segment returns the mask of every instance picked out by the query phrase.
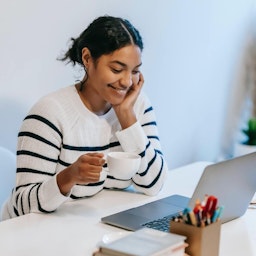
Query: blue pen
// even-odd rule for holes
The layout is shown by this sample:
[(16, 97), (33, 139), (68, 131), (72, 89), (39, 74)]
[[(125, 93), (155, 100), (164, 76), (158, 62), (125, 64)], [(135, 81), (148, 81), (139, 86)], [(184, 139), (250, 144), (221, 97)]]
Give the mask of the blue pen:
[(186, 207), (183, 211), (183, 213), (184, 215), (190, 212), (192, 210), (188, 207)]
[(219, 208), (219, 212), (217, 218), (217, 220), (219, 220), (221, 216), (222, 212), (224, 208), (224, 206), (220, 206)]
[(211, 222), (214, 223), (217, 219), (219, 215), (220, 207), (219, 207), (216, 209), (215, 210), (211, 219)]
[(192, 224), (189, 222), (191, 222), (189, 216), (189, 212), (191, 212), (191, 209), (188, 207), (184, 209), (183, 212), (183, 219), (184, 223)]
[(215, 222), (220, 219), (220, 217), (224, 207), (222, 206), (219, 207), (215, 210), (211, 221), (213, 222), (211, 223)]

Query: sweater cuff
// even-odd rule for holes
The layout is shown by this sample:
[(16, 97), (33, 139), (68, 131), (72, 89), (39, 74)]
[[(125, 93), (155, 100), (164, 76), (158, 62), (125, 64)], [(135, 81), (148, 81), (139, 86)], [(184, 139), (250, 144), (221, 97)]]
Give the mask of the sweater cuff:
[(57, 184), (57, 175), (54, 176), (42, 184), (41, 190), (41, 194), (42, 196), (41, 201), (43, 208), (49, 210), (49, 211), (57, 209), (60, 205), (64, 203), (69, 197), (70, 193), (69, 194), (65, 196), (61, 193)]
[(138, 121), (131, 126), (123, 130), (119, 131), (116, 132), (116, 135), (124, 151), (129, 152), (134, 152), (139, 154), (140, 153), (144, 150), (145, 150), (145, 146), (147, 142), (147, 138), (145, 134), (143, 129)]

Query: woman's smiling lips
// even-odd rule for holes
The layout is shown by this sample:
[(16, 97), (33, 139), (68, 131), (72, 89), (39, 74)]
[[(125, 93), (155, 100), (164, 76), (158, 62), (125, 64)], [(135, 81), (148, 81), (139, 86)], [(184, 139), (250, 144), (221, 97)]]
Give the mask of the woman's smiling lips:
[(125, 95), (127, 93), (128, 89), (129, 88), (118, 88), (110, 84), (108, 84), (108, 88), (109, 87), (115, 90), (118, 94), (123, 95)]

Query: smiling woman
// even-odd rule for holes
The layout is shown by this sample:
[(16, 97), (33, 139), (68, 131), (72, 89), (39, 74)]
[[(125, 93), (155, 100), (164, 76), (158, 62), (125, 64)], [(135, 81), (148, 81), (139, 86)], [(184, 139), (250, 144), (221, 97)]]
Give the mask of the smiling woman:
[[(111, 54), (104, 55), (98, 59), (97, 64), (92, 57), (88, 48), (83, 48), (82, 53), (84, 61), (84, 65), (86, 70), (86, 75), (81, 83), (76, 85), (77, 89), (79, 92), (80, 96), (87, 107), (93, 112), (97, 114), (105, 114), (112, 106), (116, 106), (123, 102), (125, 96), (135, 90), (140, 90), (143, 84), (143, 77), (139, 71), (139, 67), (141, 64), (141, 52), (139, 47), (134, 45), (129, 45), (117, 50)], [(94, 95), (94, 97), (90, 97), (89, 95)]]
[[(155, 195), (160, 191), (164, 183), (167, 167), (162, 152), (153, 108), (148, 98), (142, 91), (144, 79), (140, 70), (143, 45), (139, 32), (126, 19), (108, 16), (103, 16), (94, 20), (77, 39), (72, 38), (72, 45), (61, 60), (84, 66), (85, 74), (81, 82), (69, 86), (52, 93), (39, 100), (32, 108), (24, 120), (18, 135), (16, 186), (3, 212), (3, 220), (32, 212), (40, 212), (49, 213), (54, 211), (68, 199), (78, 199), (93, 195), (106, 188), (124, 189), (132, 185), (137, 191), (150, 195)], [(122, 151), (135, 153), (141, 157), (139, 169), (130, 179), (108, 174), (104, 156), (110, 151)]]

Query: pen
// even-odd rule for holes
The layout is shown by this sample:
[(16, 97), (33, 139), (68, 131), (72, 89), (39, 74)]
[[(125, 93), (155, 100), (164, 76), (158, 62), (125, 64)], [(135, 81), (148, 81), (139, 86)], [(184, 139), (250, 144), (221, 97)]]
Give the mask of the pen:
[(220, 206), (219, 208), (219, 212), (217, 218), (217, 220), (219, 220), (221, 215), (224, 208), (224, 206)]
[(214, 213), (212, 217), (212, 221), (211, 219), (212, 223), (215, 222), (220, 219), (220, 216), (223, 210), (223, 206), (221, 206), (217, 208)]
[(193, 210), (196, 217), (198, 227), (199, 225), (200, 227), (200, 225), (202, 218), (202, 209), (203, 211), (202, 205), (201, 205), (199, 200), (197, 200), (196, 204)]
[(208, 218), (209, 216), (207, 216), (209, 212), (210, 216), (210, 217), (212, 217), (216, 208), (217, 204), (217, 198), (213, 196), (209, 196), (207, 199), (206, 204), (203, 208), (203, 213), (202, 211), (203, 217), (203, 218), (207, 217)]
[(211, 224), (211, 216), (209, 212), (207, 212), (206, 217), (206, 223), (204, 224), (209, 225)]
[(191, 224), (191, 223), (188, 213), (192, 210), (188, 207), (184, 209), (183, 212), (183, 222), (186, 223)]
[(212, 218), (211, 217), (211, 222), (214, 223), (217, 219), (219, 215), (220, 209), (220, 207), (218, 207), (214, 212)]
[(192, 225), (197, 226), (197, 223), (195, 215), (193, 211), (191, 211), (187, 214), (189, 214), (190, 221)]

